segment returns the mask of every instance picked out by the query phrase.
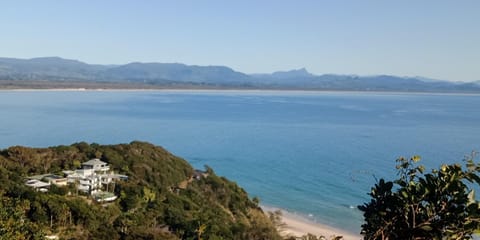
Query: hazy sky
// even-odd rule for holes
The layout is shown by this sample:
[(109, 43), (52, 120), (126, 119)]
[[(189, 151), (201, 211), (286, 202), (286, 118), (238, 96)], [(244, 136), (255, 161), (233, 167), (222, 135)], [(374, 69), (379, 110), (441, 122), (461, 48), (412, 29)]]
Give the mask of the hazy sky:
[(30, 58), (44, 56), (58, 56), (93, 63), (108, 63), (121, 64), (134, 61), (147, 62), (179, 62), (194, 65), (225, 65), (246, 73), (270, 72), (304, 67), (316, 74), (328, 73), (369, 75), (380, 74), (389, 74), (401, 76), (421, 76), (449, 80), (480, 80), (480, 0), (443, 1), (439, 0), (404, 0), (400, 1), (386, 0), (371, 1), (367, 0), (333, 1), (311, 0), (245, 0), (231, 1), (189, 0), (176, 1), (118, 0), (66, 1), (36, 0), (26, 1), (0, 1), (0, 57)]

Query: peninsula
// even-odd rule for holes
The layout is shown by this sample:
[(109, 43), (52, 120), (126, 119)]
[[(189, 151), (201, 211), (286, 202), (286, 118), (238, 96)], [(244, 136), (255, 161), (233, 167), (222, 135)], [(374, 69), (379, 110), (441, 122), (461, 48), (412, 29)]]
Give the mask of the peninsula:
[(184, 160), (171, 154), (163, 148), (142, 142), (105, 146), (81, 142), (68, 146), (60, 146), (45, 148), (11, 147), (0, 151), (1, 211), (0, 230), (12, 239), (35, 239), (42, 236), (57, 237), (63, 239), (191, 239), (201, 237), (207, 239), (280, 239), (276, 229), (255, 201), (252, 201), (241, 187), (225, 178), (217, 176), (210, 167), (206, 167), (205, 171), (195, 170)]

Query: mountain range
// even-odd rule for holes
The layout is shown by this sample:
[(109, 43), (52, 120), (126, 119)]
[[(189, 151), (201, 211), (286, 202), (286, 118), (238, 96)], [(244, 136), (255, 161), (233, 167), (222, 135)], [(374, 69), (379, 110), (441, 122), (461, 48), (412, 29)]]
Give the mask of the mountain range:
[(107, 65), (89, 64), (75, 60), (65, 59), (57, 57), (43, 57), (30, 59), (0, 58), (0, 87), (6, 84), (28, 86), (28, 82), (35, 82), (37, 87), (47, 83), (51, 87), (58, 83), (64, 86), (69, 83), (74, 83), (78, 86), (92, 84), (108, 84), (112, 85), (119, 84), (123, 86), (138, 86), (152, 88), (180, 86), (198, 88), (225, 88), (248, 89), (283, 89), (316, 90), (389, 91), (437, 92), (480, 92), (480, 81), (472, 82), (453, 82), (417, 77), (402, 77), (387, 75), (366, 76), (329, 74), (317, 75), (308, 72), (305, 68), (287, 71), (280, 71), (269, 74), (245, 74), (224, 66), (205, 66), (187, 65), (179, 63), (146, 63), (134, 62), (123, 65)]

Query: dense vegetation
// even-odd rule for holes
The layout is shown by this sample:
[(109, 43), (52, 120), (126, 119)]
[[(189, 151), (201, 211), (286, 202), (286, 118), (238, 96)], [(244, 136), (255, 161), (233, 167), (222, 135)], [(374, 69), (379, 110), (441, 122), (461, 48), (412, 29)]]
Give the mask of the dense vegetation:
[[(58, 235), (63, 239), (279, 239), (278, 233), (270, 220), (258, 206), (258, 201), (249, 200), (247, 193), (236, 184), (216, 175), (213, 170), (207, 167), (208, 176), (197, 179), (191, 178), (195, 171), (186, 161), (173, 155), (162, 148), (147, 143), (133, 142), (128, 144), (102, 146), (97, 144), (78, 143), (70, 146), (60, 146), (40, 149), (16, 146), (0, 151), (0, 239), (42, 239), (44, 235)], [(51, 186), (50, 191), (46, 193), (37, 192), (24, 185), (25, 176), (48, 173), (59, 173), (63, 170), (77, 168), (81, 163), (92, 158), (98, 158), (108, 163), (115, 171), (129, 176), (128, 181), (120, 181), (115, 184), (114, 191), (120, 197), (113, 203), (103, 205), (90, 200), (75, 191), (75, 186), (61, 187)]]
[(473, 162), (473, 156), (466, 160), (465, 170), (460, 164), (443, 165), (437, 170), (433, 170), (429, 173), (424, 173), (425, 167), (416, 165), (420, 158), (416, 156), (410, 159), (400, 158), (398, 162), (399, 179), (392, 181), (386, 181), (382, 179), (373, 187), (370, 194), (372, 198), (370, 202), (358, 207), (364, 212), (365, 222), (362, 226), (362, 233), (367, 240), (401, 239), (410, 240), (430, 239), (434, 240), (449, 239), (471, 239), (473, 234), (480, 226), (480, 203), (475, 199), (473, 186), (480, 183), (480, 178), (478, 174), (480, 170), (480, 165)]

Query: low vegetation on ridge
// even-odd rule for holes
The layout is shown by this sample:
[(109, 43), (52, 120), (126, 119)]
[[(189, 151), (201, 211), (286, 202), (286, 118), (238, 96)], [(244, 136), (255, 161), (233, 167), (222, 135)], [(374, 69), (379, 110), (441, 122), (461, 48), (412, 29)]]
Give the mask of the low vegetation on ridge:
[[(257, 201), (252, 201), (241, 187), (223, 177), (217, 176), (211, 168), (206, 167), (207, 177), (193, 178), (195, 171), (186, 161), (173, 155), (161, 147), (142, 142), (133, 142), (129, 144), (109, 145), (88, 144), (83, 142), (67, 146), (43, 148), (12, 147), (0, 151), (0, 239), (42, 239), (47, 235), (56, 235), (63, 239), (280, 239), (274, 225), (259, 207)], [(117, 172), (129, 176), (128, 181), (120, 181), (116, 183), (113, 191), (120, 198), (109, 204), (100, 204), (75, 191), (74, 186), (58, 187), (52, 185), (49, 191), (45, 193), (36, 191), (25, 185), (25, 178), (32, 175), (50, 173), (60, 174), (62, 170), (77, 168), (79, 164), (92, 158), (98, 158), (107, 163)]]

